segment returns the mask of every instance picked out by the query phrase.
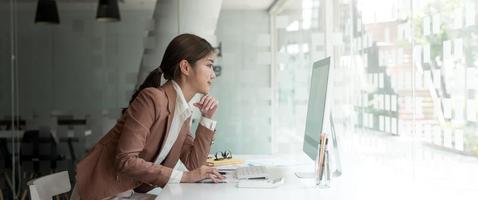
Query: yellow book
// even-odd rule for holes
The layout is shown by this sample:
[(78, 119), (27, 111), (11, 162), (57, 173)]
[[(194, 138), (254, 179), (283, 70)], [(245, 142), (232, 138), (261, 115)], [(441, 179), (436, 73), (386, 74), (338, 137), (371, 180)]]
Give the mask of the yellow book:
[(207, 159), (207, 164), (210, 166), (220, 166), (231, 165), (242, 164), (246, 161), (240, 159), (230, 158), (232, 159), (215, 160), (211, 158), (209, 159)]

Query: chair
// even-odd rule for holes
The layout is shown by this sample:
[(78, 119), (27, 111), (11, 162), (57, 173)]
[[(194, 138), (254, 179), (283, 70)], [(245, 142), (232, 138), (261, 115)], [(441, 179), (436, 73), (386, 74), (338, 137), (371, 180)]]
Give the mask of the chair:
[[(4, 162), (3, 165), (0, 169), (0, 200), (7, 199), (15, 199), (18, 195), (16, 190), (14, 190), (14, 182), (17, 189), (20, 185), (20, 177), (18, 176), (13, 177), (15, 180), (12, 179), (12, 173), (14, 173), (13, 169), (13, 162), (16, 162), (16, 159), (12, 159), (12, 154), (9, 149), (8, 144), (10, 142), (14, 142), (14, 140), (10, 138), (0, 138), (0, 163)], [(19, 173), (18, 169), (16, 172)]]
[[(42, 130), (27, 130), (23, 135), (20, 145), (20, 163), (22, 166), (24, 172), (32, 172), (33, 178), (38, 175), (40, 175), (48, 170), (42, 170), (40, 165), (42, 161), (50, 161), (49, 171), (48, 173), (55, 171), (57, 167), (57, 162), (65, 159), (63, 155), (58, 152), (58, 145), (55, 140), (51, 132)], [(27, 164), (32, 164), (31, 169), (27, 166)]]
[(64, 171), (56, 173), (37, 178), (32, 180), (27, 183), (29, 187), (30, 191), (30, 196), (32, 200), (50, 200), (56, 195), (64, 193), (69, 192), (71, 188), (68, 171)]
[[(57, 165), (57, 161), (63, 160), (65, 157), (58, 153), (57, 148), (57, 144), (53, 138), (51, 133), (48, 131), (33, 130), (29, 130), (24, 132), (20, 145), (20, 149), (21, 179), (21, 189), (18, 191), (21, 191), (21, 200), (25, 199), (28, 193), (28, 182), (26, 185), (24, 180), (28, 180), (36, 178), (41, 176), (45, 174), (49, 174), (56, 171)], [(50, 162), (49, 167), (45, 166), (46, 162), (44, 161)]]
[[(3, 176), (0, 180), (0, 200), (11, 198), (13, 199), (13, 193), (11, 177), (12, 171), (12, 161), (10, 152), (8, 150), (7, 143), (7, 139), (5, 138), (0, 138), (0, 161), (4, 163), (2, 169), (0, 169), (0, 176)], [(3, 189), (7, 193), (4, 195)]]

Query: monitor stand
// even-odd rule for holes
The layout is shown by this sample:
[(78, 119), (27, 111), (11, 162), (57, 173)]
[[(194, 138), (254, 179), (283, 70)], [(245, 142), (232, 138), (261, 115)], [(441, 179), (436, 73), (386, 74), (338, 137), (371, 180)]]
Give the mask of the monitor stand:
[(333, 171), (333, 176), (336, 177), (341, 176), (342, 172), (341, 160), (340, 159), (339, 150), (338, 146), (337, 137), (333, 120), (332, 112), (329, 116), (329, 119), (331, 128), (332, 140), (334, 151), (335, 160), (336, 168), (334, 172)]
[[(333, 174), (334, 178), (335, 177), (341, 176), (342, 172), (342, 169), (340, 161), (340, 156), (339, 156), (337, 140), (336, 136), (335, 127), (333, 121), (333, 117), (331, 113), (329, 116), (329, 120), (331, 128), (331, 134), (333, 146), (335, 151), (335, 155), (336, 169)], [(313, 172), (295, 172), (295, 175), (299, 178), (313, 178), (315, 177), (315, 173)]]

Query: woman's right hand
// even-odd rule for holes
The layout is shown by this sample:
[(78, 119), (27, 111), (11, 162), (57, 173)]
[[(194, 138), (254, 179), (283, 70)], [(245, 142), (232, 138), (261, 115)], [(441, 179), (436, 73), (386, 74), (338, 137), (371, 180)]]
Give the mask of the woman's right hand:
[(204, 95), (198, 103), (194, 103), (193, 105), (200, 109), (201, 113), (202, 116), (207, 118), (212, 119), (214, 115), (217, 110), (218, 106), (218, 102), (213, 96), (205, 95)]
[(217, 169), (209, 166), (204, 165), (194, 170), (188, 172), (184, 172), (181, 182), (190, 183), (197, 182), (206, 179), (210, 179), (214, 182), (217, 183), (220, 181), (225, 179), (225, 177), (219, 173)]

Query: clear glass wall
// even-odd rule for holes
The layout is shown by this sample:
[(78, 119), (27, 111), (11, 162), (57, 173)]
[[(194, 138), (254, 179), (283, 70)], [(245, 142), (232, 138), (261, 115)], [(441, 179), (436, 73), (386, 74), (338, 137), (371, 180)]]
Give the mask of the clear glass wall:
[[(361, 185), (376, 185), (380, 182), (403, 188), (403, 184), (423, 192), (423, 198), (433, 198), (426, 192), (434, 193), (438, 199), (461, 190), (464, 197), (471, 198), (473, 193), (469, 188), (478, 188), (478, 155), (477, 102), (476, 95), (478, 75), (477, 48), (477, 2), (465, 0), (400, 1), (396, 0), (377, 1), (367, 0), (291, 0), (286, 2), (280, 11), (272, 14), (274, 21), (276, 64), (275, 106), (273, 111), (278, 113), (275, 121), (273, 151), (277, 153), (301, 153), (312, 63), (327, 56), (331, 56), (334, 68), (333, 81), (333, 92), (334, 96), (333, 115), (345, 156), (343, 160), (346, 171), (368, 175), (358, 175), (354, 180), (363, 178)], [(443, 186), (447, 189), (435, 191)]]

